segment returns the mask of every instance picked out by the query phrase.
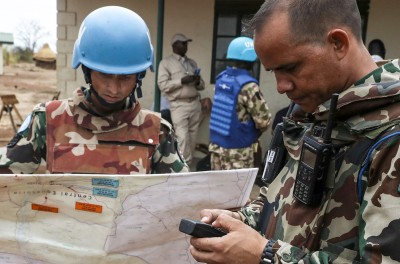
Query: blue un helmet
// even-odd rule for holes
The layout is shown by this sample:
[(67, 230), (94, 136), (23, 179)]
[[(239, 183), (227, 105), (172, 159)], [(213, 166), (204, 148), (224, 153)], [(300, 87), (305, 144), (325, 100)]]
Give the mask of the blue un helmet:
[(145, 22), (141, 17), (134, 12), (126, 8), (115, 6), (107, 6), (95, 10), (88, 15), (81, 24), (78, 37), (75, 43), (74, 48), (72, 62), (72, 68), (77, 69), (81, 64), (90, 69), (108, 74), (131, 74), (144, 73), (149, 67), (153, 72), (153, 59), (154, 55), (151, 43), (149, 31)]
[(228, 47), (227, 54), (227, 59), (239, 60), (241, 61), (254, 62), (257, 58), (257, 54), (255, 53), (253, 39), (252, 39), (248, 37), (239, 37), (234, 39), (230, 42), (230, 43)]

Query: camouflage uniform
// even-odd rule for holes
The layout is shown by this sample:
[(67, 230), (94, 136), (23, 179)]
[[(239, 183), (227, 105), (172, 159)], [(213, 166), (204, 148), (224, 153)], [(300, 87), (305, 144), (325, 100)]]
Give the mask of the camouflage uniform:
[[(362, 177), (361, 204), (357, 195), (359, 185), (357, 179), (360, 166), (353, 160), (362, 154), (356, 144), (367, 138), (374, 139), (382, 130), (386, 134), (399, 130), (400, 116), (400, 69), (398, 59), (380, 67), (340, 94), (338, 102), (336, 124), (333, 129), (332, 141), (338, 153), (335, 160), (337, 164), (332, 164), (325, 186), (325, 193), (320, 205), (313, 207), (307, 206), (296, 200), (292, 195), (304, 135), (309, 134), (319, 124), (326, 123), (330, 101), (320, 105), (314, 114), (315, 121), (309, 124), (305, 123), (298, 111), (293, 112), (290, 119), (284, 119), (284, 139), (289, 155), (286, 165), (273, 182), (268, 187), (261, 187), (259, 199), (239, 210), (245, 223), (260, 231), (268, 239), (278, 240), (273, 247), (275, 254), (275, 263), (391, 263), (400, 261), (400, 254), (398, 248), (400, 244), (400, 172), (400, 141), (398, 136), (386, 141), (373, 151), (369, 169)], [(345, 155), (338, 159), (340, 153)]]
[[(261, 93), (259, 86), (256, 83), (252, 82), (245, 85), (241, 90), (238, 97), (238, 102), (236, 106), (236, 110), (239, 120), (243, 122), (252, 119), (260, 133), (260, 134), (266, 130), (271, 122), (271, 114), (267, 104)], [(209, 150), (211, 153), (211, 168), (214, 170), (225, 170), (245, 168), (249, 168), (254, 167), (254, 154), (257, 150), (257, 143), (254, 143), (252, 146), (243, 148), (232, 148), (230, 149), (222, 147), (216, 144), (210, 143)]]
[(189, 168), (179, 153), (176, 140), (169, 123), (163, 120), (155, 113), (141, 109), (139, 103), (120, 111), (104, 117), (96, 116), (92, 105), (86, 98), (87, 88), (80, 88), (75, 91), (73, 98), (60, 101), (52, 101), (45, 104), (40, 104), (35, 107), (26, 126), (24, 125), (8, 145), (0, 150), (0, 173), (33, 173), (37, 171), (40, 165), (46, 165), (46, 173), (96, 173), (119, 174), (150, 173), (164, 173), (187, 172)]

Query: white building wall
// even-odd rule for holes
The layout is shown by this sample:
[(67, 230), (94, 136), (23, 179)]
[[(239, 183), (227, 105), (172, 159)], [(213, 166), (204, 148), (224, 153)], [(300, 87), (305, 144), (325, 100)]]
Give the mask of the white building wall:
[[(86, 15), (95, 9), (107, 5), (117, 5), (129, 8), (137, 12), (146, 22), (150, 31), (153, 45), (156, 51), (158, 0), (152, 0), (141, 1), (123, 0), (114, 1), (108, 0), (88, 1), (70, 0), (57, 0), (58, 15), (57, 20), (58, 25), (57, 32), (58, 37), (57, 50), (57, 86), (61, 93), (61, 98), (69, 97), (77, 87), (85, 84), (81, 70), (76, 71), (70, 68), (74, 42), (78, 34), (80, 24)], [(197, 0), (165, 0), (164, 27), (163, 58), (172, 52), (170, 41), (173, 34), (180, 32), (193, 39), (189, 46), (187, 55), (195, 60), (202, 69), (202, 75), (206, 83), (206, 89), (202, 93), (202, 97), (208, 97), (213, 98), (214, 86), (210, 83), (214, 13), (214, 0), (203, 0), (200, 6)], [(260, 85), (273, 113), (288, 104), (286, 96), (278, 95), (275, 88), (275, 78), (269, 73), (261, 72)], [(147, 108), (151, 107), (154, 98), (155, 74), (150, 72), (146, 76), (143, 85), (143, 93), (144, 97), (140, 100), (142, 105)], [(209, 118), (204, 119), (199, 132), (198, 143), (209, 144)], [(267, 131), (261, 139), (263, 150), (270, 138), (270, 131)]]
[[(85, 84), (81, 70), (76, 71), (70, 68), (74, 42), (78, 34), (79, 26), (86, 15), (95, 9), (107, 5), (117, 5), (129, 8), (137, 12), (146, 22), (149, 28), (154, 48), (156, 51), (157, 35), (158, 0), (141, 1), (137, 0), (119, 0), (115, 1), (109, 0), (86, 1), (74, 0), (57, 0), (58, 17), (57, 70), (58, 87), (62, 92), (61, 97), (65, 98), (71, 95), (73, 90), (77, 87)], [(163, 58), (172, 52), (170, 40), (174, 33), (181, 32), (194, 40), (189, 45), (188, 56), (196, 60), (202, 71), (202, 75), (206, 83), (206, 88), (201, 97), (208, 97), (213, 98), (213, 86), (210, 82), (214, 12), (214, 0), (202, 0), (200, 5), (197, 0), (165, 0)], [(387, 51), (387, 58), (397, 58), (400, 54), (400, 36), (396, 30), (397, 14), (400, 9), (400, 0), (371, 0), (369, 20), (368, 19), (367, 43), (374, 38), (381, 38), (385, 43)], [(272, 73), (264, 72), (261, 66), (260, 86), (263, 93), (273, 114), (284, 106), (288, 105), (289, 101), (285, 95), (278, 94), (276, 90), (276, 82)], [(144, 97), (140, 99), (142, 105), (147, 108), (151, 107), (154, 98), (155, 74), (148, 72), (143, 84), (143, 93)], [(201, 126), (197, 143), (203, 143), (208, 144), (209, 136), (209, 122), (206, 118)], [(271, 130), (269, 129), (261, 136), (261, 146), (265, 152), (271, 137)]]
[(386, 50), (386, 58), (391, 59), (400, 58), (400, 36), (398, 26), (399, 22), (400, 0), (371, 0), (370, 6), (370, 10), (368, 22), (368, 29), (366, 39), (366, 45), (368, 45), (369, 41), (373, 39), (378, 38), (384, 42)]

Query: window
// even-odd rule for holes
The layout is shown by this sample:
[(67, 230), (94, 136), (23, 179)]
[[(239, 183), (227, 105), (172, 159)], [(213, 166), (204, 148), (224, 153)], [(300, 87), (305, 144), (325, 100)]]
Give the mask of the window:
[[(263, 0), (216, 0), (215, 7), (214, 32), (213, 43), (212, 61), (211, 70), (212, 70), (210, 83), (215, 83), (215, 77), (226, 68), (228, 64), (228, 60), (226, 60), (226, 52), (230, 41), (239, 36), (247, 36), (242, 32), (243, 22), (251, 18), (257, 11), (263, 2)], [(260, 68), (260, 64), (258, 60), (254, 64), (252, 73), (255, 78), (259, 79)]]
[[(226, 54), (227, 48), (231, 40), (239, 36), (244, 36), (242, 30), (243, 26), (243, 22), (251, 18), (258, 10), (264, 1), (265, 0), (215, 0), (215, 15), (214, 22), (213, 45), (212, 54), (211, 77), (210, 83), (215, 83), (215, 77), (227, 67), (228, 63), (226, 59)], [(362, 36), (364, 41), (365, 41), (368, 19), (370, 0), (356, 0), (361, 14), (362, 22)], [(259, 80), (260, 68), (260, 62), (257, 60), (253, 68), (253, 76)]]

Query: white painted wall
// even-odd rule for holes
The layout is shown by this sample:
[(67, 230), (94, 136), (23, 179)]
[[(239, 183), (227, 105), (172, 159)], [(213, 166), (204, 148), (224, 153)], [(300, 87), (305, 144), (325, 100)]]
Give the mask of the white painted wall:
[[(146, 22), (150, 31), (154, 48), (156, 49), (158, 0), (140, 0), (103, 0), (91, 1), (69, 0), (57, 0), (58, 15), (57, 74), (58, 81), (57, 86), (62, 91), (61, 98), (69, 97), (76, 87), (85, 84), (81, 72), (70, 69), (73, 46), (81, 23), (85, 16), (96, 8), (107, 5), (117, 5), (129, 8), (137, 12)], [(206, 88), (201, 97), (213, 97), (213, 85), (209, 84), (212, 54), (212, 40), (214, 17), (214, 0), (201, 0), (201, 5), (198, 0), (169, 0), (165, 2), (164, 27), (163, 58), (172, 52), (170, 40), (174, 33), (181, 32), (194, 40), (190, 44), (187, 55), (195, 60), (202, 69), (202, 75), (206, 83)], [(374, 38), (380, 38), (385, 42), (387, 51), (387, 58), (399, 58), (400, 46), (400, 35), (396, 29), (398, 16), (397, 14), (400, 9), (400, 0), (371, 0), (370, 12), (368, 24), (367, 42)], [(261, 90), (273, 114), (284, 106), (288, 105), (289, 101), (285, 95), (278, 94), (276, 90), (276, 82), (272, 73), (264, 72), (261, 67), (260, 82)], [(143, 91), (144, 97), (140, 100), (142, 105), (147, 108), (151, 107), (154, 97), (155, 73), (148, 72), (143, 84)], [(208, 144), (209, 136), (209, 123), (207, 118), (201, 125), (198, 142)], [(261, 146), (265, 152), (271, 137), (271, 130), (269, 129), (261, 136)]]
[(366, 45), (368, 45), (369, 41), (375, 38), (379, 38), (384, 42), (386, 49), (386, 58), (391, 59), (400, 58), (400, 35), (398, 27), (399, 22), (400, 0), (371, 0), (370, 7), (370, 12), (368, 22), (368, 29), (366, 39)]
[[(99, 7), (107, 5), (117, 5), (129, 8), (137, 12), (146, 22), (150, 31), (154, 48), (156, 49), (158, 1), (154, 0), (139, 1), (125, 0), (112, 1), (108, 0), (89, 1), (69, 0), (57, 0), (58, 13), (57, 76), (58, 81), (57, 86), (62, 92), (61, 97), (65, 98), (71, 95), (72, 91), (77, 87), (85, 84), (80, 70), (76, 71), (70, 68), (74, 41), (77, 36), (80, 24), (88, 13)], [(210, 82), (212, 51), (212, 40), (214, 17), (214, 0), (202, 0), (202, 4), (198, 4), (198, 0), (170, 0), (165, 2), (164, 27), (163, 58), (172, 52), (170, 41), (173, 34), (180, 32), (193, 39), (189, 46), (187, 55), (195, 60), (202, 69), (202, 75), (206, 83), (206, 89), (202, 93), (202, 97), (208, 97), (213, 98), (214, 87)], [(277, 96), (274, 77), (269, 73), (262, 72), (260, 80), (262, 91), (268, 102), (273, 113), (288, 104), (286, 96)], [(155, 73), (148, 72), (143, 84), (143, 92), (144, 96), (140, 101), (144, 107), (150, 108), (154, 100)], [(209, 138), (209, 119), (205, 118), (201, 126), (198, 142), (208, 144)], [(264, 150), (270, 137), (270, 130), (260, 139)]]

